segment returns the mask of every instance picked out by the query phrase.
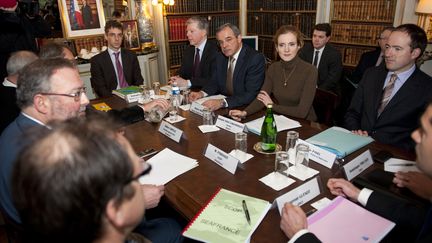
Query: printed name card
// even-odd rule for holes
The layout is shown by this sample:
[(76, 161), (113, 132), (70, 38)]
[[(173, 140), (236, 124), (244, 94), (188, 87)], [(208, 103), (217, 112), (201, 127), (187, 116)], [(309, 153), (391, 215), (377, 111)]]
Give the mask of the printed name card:
[(203, 110), (206, 109), (204, 106), (197, 102), (194, 102), (191, 104), (190, 111), (198, 115), (202, 116), (203, 114)]
[(320, 194), (320, 189), (317, 176), (316, 178), (312, 179), (298, 187), (294, 189), (275, 199), (275, 202), (278, 208), (280, 214), (283, 207), (286, 202), (290, 203), (297, 206), (300, 206), (306, 203), (314, 198)]
[(165, 121), (162, 121), (160, 126), (159, 127), (159, 132), (163, 134), (173, 140), (179, 143), (182, 135), (183, 131), (179, 129)]
[(347, 180), (351, 181), (351, 180), (369, 167), (373, 164), (373, 160), (371, 155), (370, 150), (367, 150), (345, 165), (343, 166)]
[(230, 132), (235, 133), (243, 132), (245, 125), (241, 123), (236, 121), (229, 118), (224, 117), (219, 115), (218, 117), (215, 125)]
[(336, 159), (336, 154), (330, 152), (326, 150), (312, 144), (300, 139), (298, 139), (297, 144), (304, 144), (308, 145), (310, 149), (309, 158), (314, 161), (330, 169), (331, 169)]
[(239, 160), (234, 157), (223, 151), (211, 144), (208, 144), (204, 155), (209, 159), (228, 171), (233, 174), (235, 174), (238, 163), (239, 165)]

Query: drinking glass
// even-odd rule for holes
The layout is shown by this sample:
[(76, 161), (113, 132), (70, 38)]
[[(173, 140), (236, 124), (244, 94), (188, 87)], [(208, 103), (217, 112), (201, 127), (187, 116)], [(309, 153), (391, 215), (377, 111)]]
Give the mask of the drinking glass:
[(289, 155), (289, 159), (290, 163), (294, 164), (295, 162), (295, 158), (296, 152), (295, 148), (297, 141), (299, 137), (299, 133), (295, 131), (288, 131), (287, 136), (286, 142), (286, 146), (285, 150), (287, 151)]
[(286, 151), (279, 151), (275, 153), (275, 164), (274, 171), (275, 173), (279, 173), (286, 176), (289, 176), (288, 167), (289, 169), (288, 154)]
[(243, 132), (240, 132), (235, 134), (235, 149), (241, 151), (245, 153), (247, 152), (247, 134)]
[(203, 115), (202, 113), (203, 121), (203, 125), (213, 125), (213, 115), (212, 111), (211, 111), (207, 109), (206, 109), (204, 110), (203, 111)]
[(160, 95), (160, 83), (158, 82), (153, 82), (153, 88), (155, 95)]
[(296, 156), (295, 165), (296, 167), (300, 167), (307, 168), (309, 164), (309, 152), (310, 150), (308, 145), (303, 144), (299, 144), (296, 148)]

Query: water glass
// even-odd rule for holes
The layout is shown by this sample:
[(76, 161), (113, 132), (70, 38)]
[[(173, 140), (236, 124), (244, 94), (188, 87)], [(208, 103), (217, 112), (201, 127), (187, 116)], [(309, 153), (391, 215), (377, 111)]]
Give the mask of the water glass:
[(304, 144), (298, 144), (296, 148), (296, 158), (295, 163), (296, 167), (301, 167), (303, 166), (307, 168), (309, 164), (309, 152), (310, 150), (308, 145)]
[(177, 110), (175, 109), (173, 109), (169, 111), (169, 119), (172, 123), (173, 122), (177, 120)]
[(279, 151), (275, 153), (275, 163), (274, 172), (282, 174), (286, 176), (289, 176), (288, 167), (289, 169), (289, 163), (288, 159), (289, 157), (287, 152), (285, 151)]
[(160, 83), (158, 82), (153, 82), (153, 87), (152, 87), (154, 91), (155, 95), (160, 95)]
[(207, 109), (206, 109), (204, 110), (203, 111), (203, 115), (202, 113), (203, 121), (203, 125), (213, 125), (213, 115), (212, 111), (211, 111)]
[(245, 153), (247, 153), (247, 134), (243, 132), (240, 132), (235, 134), (235, 149), (241, 151)]
[(295, 131), (288, 131), (287, 136), (286, 142), (286, 146), (285, 150), (287, 151), (289, 155), (289, 159), (290, 163), (294, 164), (295, 162), (295, 158), (296, 152), (295, 148), (297, 141), (299, 137), (299, 133)]
[(190, 104), (190, 100), (189, 98), (190, 90), (188, 89), (186, 89), (182, 91), (183, 96), (183, 100), (182, 104), (185, 105)]

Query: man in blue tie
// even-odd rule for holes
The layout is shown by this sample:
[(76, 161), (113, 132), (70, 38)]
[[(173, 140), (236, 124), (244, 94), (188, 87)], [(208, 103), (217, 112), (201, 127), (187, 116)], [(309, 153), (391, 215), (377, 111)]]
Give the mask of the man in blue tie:
[(91, 84), (94, 91), (98, 97), (106, 97), (111, 95), (113, 90), (133, 85), (139, 85), (143, 84), (143, 79), (137, 57), (135, 53), (121, 47), (123, 36), (122, 24), (119, 21), (111, 20), (105, 24), (105, 39), (107, 40), (108, 46), (107, 50), (98, 54), (91, 59)]
[[(359, 203), (369, 210), (386, 218), (394, 222), (400, 231), (403, 231), (408, 242), (432, 242), (432, 210), (429, 208), (429, 212), (406, 202), (401, 201), (391, 196), (365, 188), (361, 190), (349, 182), (343, 179), (329, 179), (327, 185), (331, 193), (337, 196), (344, 196), (355, 202)], [(420, 127), (411, 134), (412, 139), (416, 142), (417, 165), (423, 173), (430, 178), (432, 177), (432, 101), (420, 119)], [(290, 242), (319, 242), (318, 238), (307, 230), (307, 223), (306, 216), (300, 207), (295, 206), (286, 203), (282, 212), (281, 228), (291, 240)]]

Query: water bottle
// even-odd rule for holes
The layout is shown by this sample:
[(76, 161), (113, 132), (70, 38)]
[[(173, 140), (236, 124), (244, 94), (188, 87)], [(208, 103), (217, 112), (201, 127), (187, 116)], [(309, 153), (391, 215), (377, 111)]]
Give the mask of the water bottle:
[(176, 82), (173, 82), (172, 85), (171, 90), (172, 88), (171, 99), (171, 111), (176, 111), (174, 112), (178, 113), (178, 109), (181, 104), (181, 100), (180, 91), (179, 87), (178, 87)]
[(277, 132), (276, 123), (273, 115), (272, 108), (272, 104), (268, 104), (267, 107), (266, 115), (262, 125), (261, 132), (261, 147), (262, 151), (267, 152), (272, 152), (275, 150), (276, 146), (276, 140)]

